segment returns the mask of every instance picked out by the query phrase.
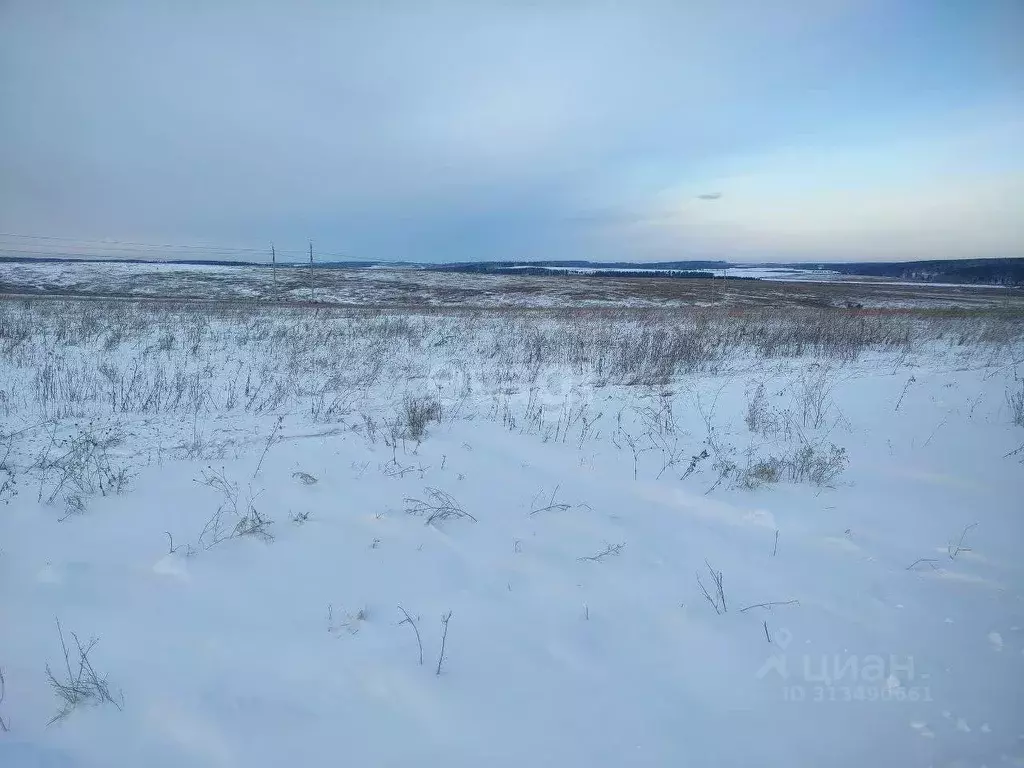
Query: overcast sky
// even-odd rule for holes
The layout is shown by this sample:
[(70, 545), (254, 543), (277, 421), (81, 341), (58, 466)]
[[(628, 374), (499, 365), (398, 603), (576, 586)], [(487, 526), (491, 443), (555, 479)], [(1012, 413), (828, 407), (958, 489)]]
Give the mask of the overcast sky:
[(160, 242), (301, 248), (311, 236), (320, 251), (371, 259), (451, 260), (540, 258), (793, 260), (893, 259), (1024, 255), (1024, 7), (1022, 0), (778, 0), (726, 1), (435, 0), (376, 2), (52, 2), (0, 0), (0, 231), (8, 234)]

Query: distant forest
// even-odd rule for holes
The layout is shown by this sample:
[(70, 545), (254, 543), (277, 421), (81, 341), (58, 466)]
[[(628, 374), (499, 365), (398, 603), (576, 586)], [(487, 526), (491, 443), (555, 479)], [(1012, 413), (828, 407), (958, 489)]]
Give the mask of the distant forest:
[[(633, 278), (639, 277), (689, 279), (757, 279), (743, 276), (718, 277), (706, 270), (730, 268), (759, 267), (830, 271), (849, 276), (874, 277), (918, 282), (980, 284), (1024, 287), (1024, 258), (993, 259), (926, 260), (909, 262), (783, 263), (734, 264), (726, 261), (612, 262), (564, 261), (528, 261), (466, 262), (438, 264), (365, 260), (327, 261), (314, 262), (317, 269), (352, 269), (374, 267), (410, 267), (428, 270), (466, 273), (583, 276)], [(0, 248), (0, 262), (72, 262), (173, 263), (203, 266), (245, 267), (269, 267), (269, 264), (234, 260), (115, 258), (5, 255)], [(306, 267), (305, 262), (290, 262), (277, 265), (283, 268)]]
[[(997, 259), (932, 260), (928, 261), (900, 262), (821, 264), (812, 266), (835, 271), (848, 275), (865, 276), (928, 282), (938, 282), (1024, 286), (1024, 258)], [(807, 268), (809, 264), (787, 264), (786, 267)]]
[[(468, 264), (451, 264), (427, 267), (432, 271), (443, 271), (482, 274), (498, 274), (544, 276), (577, 276), (611, 278), (658, 278), (681, 279), (739, 279), (750, 280), (756, 278), (734, 277), (720, 277), (711, 272), (696, 270), (683, 270), (636, 266), (629, 269), (610, 269), (603, 265), (570, 267), (538, 266), (534, 264), (527, 266), (516, 266), (509, 264), (487, 263), (470, 263)], [(599, 266), (599, 271), (592, 271)]]

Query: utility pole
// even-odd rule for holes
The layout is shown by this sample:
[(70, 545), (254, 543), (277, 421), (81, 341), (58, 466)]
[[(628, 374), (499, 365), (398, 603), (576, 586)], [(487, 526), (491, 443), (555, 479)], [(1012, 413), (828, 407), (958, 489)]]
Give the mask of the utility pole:
[(276, 251), (273, 243), (271, 243), (272, 257), (272, 265), (273, 287), (273, 297), (276, 302), (278, 299), (278, 292), (276, 276)]
[(310, 274), (310, 301), (314, 301), (315, 297), (314, 288), (314, 277), (313, 246), (311, 238), (309, 241), (309, 252)]

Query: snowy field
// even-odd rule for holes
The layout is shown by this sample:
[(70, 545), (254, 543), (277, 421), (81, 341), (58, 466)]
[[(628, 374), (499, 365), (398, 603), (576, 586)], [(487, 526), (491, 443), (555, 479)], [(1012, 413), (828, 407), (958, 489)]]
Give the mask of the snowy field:
[(741, 308), (791, 305), (823, 307), (904, 308), (1011, 308), (1024, 311), (1024, 291), (994, 286), (957, 286), (878, 280), (827, 280), (809, 270), (746, 269), (730, 272), (731, 276), (757, 277), (757, 280), (643, 279), (587, 275), (549, 276), (506, 274), (470, 274), (413, 268), (319, 268), (313, 272), (301, 265), (279, 267), (275, 272), (268, 266), (235, 266), (170, 263), (84, 262), (0, 262), (0, 295), (59, 295), (84, 298), (171, 298), (208, 301), (269, 300), (349, 306), (461, 307), (546, 309), (567, 307), (664, 308), (728, 305)]
[(0, 300), (0, 766), (205, 766), (434, 765), (457, 766), (991, 766), (1024, 764), (1024, 377), (1024, 319), (1018, 311), (985, 309), (876, 315), (796, 305), (772, 308), (360, 309), (36, 298)]

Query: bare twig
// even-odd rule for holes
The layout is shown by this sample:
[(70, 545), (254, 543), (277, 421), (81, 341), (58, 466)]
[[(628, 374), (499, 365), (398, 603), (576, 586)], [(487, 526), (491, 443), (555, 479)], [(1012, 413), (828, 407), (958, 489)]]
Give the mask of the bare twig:
[(951, 560), (955, 559), (961, 552), (971, 551), (971, 548), (963, 546), (964, 539), (968, 531), (969, 531), (979, 524), (976, 522), (965, 527), (962, 532), (958, 542), (955, 546), (951, 541), (947, 547), (947, 552)]
[(447, 614), (443, 616), (441, 620), (443, 630), (440, 651), (435, 675), (440, 676), (444, 657), (447, 632), (450, 619), (452, 615), (452, 611), (450, 609)]
[(630, 447), (633, 458), (633, 476), (635, 481), (637, 479), (638, 467), (638, 462), (639, 456), (649, 449), (640, 447), (633, 436), (628, 432), (623, 429), (622, 434), (626, 443)]
[(40, 469), (39, 488), (37, 497), (37, 501), (42, 503), (43, 491), (46, 475), (46, 471), (49, 467), (49, 457), (51, 449), (55, 446), (56, 442), (57, 420), (52, 421), (52, 429), (50, 430), (49, 439), (44, 452), (37, 462), (37, 465)]
[(723, 585), (723, 575), (721, 571), (716, 571), (706, 559), (705, 563), (709, 571), (716, 586), (716, 597), (712, 597), (702, 582), (699, 572), (697, 575), (697, 581), (705, 597), (714, 608), (719, 615), (727, 612), (727, 608)]
[(704, 595), (707, 600), (715, 609), (717, 614), (721, 614), (721, 611), (717, 603), (711, 596), (702, 582), (700, 576), (699, 571), (696, 575), (697, 581)]
[(988, 380), (1007, 368), (1014, 367), (1024, 363), (1024, 357), (995, 367), (984, 377), (984, 380)]
[(799, 604), (799, 600), (794, 599), (786, 601), (772, 601), (750, 605), (740, 609), (741, 613), (745, 612), (754, 608), (765, 608), (770, 609), (776, 606)]
[[(5, 696), (5, 680), (2, 667), (0, 669), (0, 704), (3, 703)], [(9, 732), (10, 728), (9, 724), (9, 720), (5, 720), (1, 714), (0, 717), (0, 729), (4, 732)]]
[(578, 558), (579, 561), (602, 562), (604, 558), (611, 556), (615, 556), (619, 555), (625, 546), (625, 542), (612, 545), (607, 545), (605, 549), (599, 552), (594, 555), (581, 557)]
[(99, 641), (92, 637), (84, 647), (76, 634), (70, 633), (75, 642), (78, 658), (78, 672), (72, 672), (69, 650), (64, 638), (61, 625), (58, 618), (56, 622), (65, 661), (66, 680), (59, 680), (47, 663), (46, 673), (51, 686), (55, 694), (63, 703), (61, 708), (48, 723), (48, 726), (68, 716), (79, 704), (86, 703), (96, 705), (107, 703), (113, 704), (120, 711), (123, 706), (123, 696), (121, 704), (112, 697), (106, 677), (100, 677), (93, 667), (89, 658), (89, 654)]
[(467, 518), (477, 523), (477, 519), (471, 514), (465, 511), (459, 503), (448, 493), (434, 487), (426, 487), (424, 490), (425, 500), (405, 497), (406, 513), (426, 516), (426, 524), (431, 524), (453, 518)]
[(909, 565), (905, 570), (912, 570), (920, 563), (926, 563), (931, 566), (933, 570), (938, 570), (938, 568), (935, 564), (937, 560), (933, 558), (919, 558)]
[(418, 645), (419, 655), (419, 664), (423, 666), (423, 651), (421, 639), (416, 623), (404, 608), (399, 604), (398, 609), (404, 614), (405, 618), (399, 622), (399, 626), (408, 623), (413, 629), (415, 633)]
[[(571, 505), (567, 503), (556, 503), (555, 500), (560, 485), (556, 485), (546, 506), (532, 509), (530, 513), (531, 516), (540, 512), (553, 511), (564, 511), (569, 509)], [(537, 497), (534, 497), (533, 505), (534, 503), (535, 505)]]
[[(5, 439), (16, 437), (39, 428), (48, 424), (51, 420), (47, 419), (30, 426), (5, 434)], [(53, 423), (57, 423), (55, 419)]]
[(777, 529), (775, 532), (773, 551), (771, 557), (775, 557), (777, 553), (777, 548), (779, 536), (779, 531)]
[(763, 625), (767, 641), (771, 644), (771, 639), (767, 626), (767, 624), (766, 619), (763, 623)]
[(706, 560), (706, 564), (713, 577), (715, 582), (719, 600), (720, 601), (723, 613), (727, 613), (726, 597), (725, 599), (723, 584), (723, 576), (722, 571), (715, 571)]
[(260, 471), (265, 458), (269, 450), (282, 426), (283, 420), (283, 416), (279, 416), (276, 421), (272, 430), (267, 440), (257, 466), (253, 474), (253, 478), (254, 480)]
[(709, 457), (709, 454), (706, 448), (699, 454), (692, 455), (686, 470), (679, 479), (684, 480), (690, 476), (697, 468), (700, 463)]
[(382, 473), (388, 477), (396, 477), (403, 478), (407, 474), (415, 471), (414, 465), (402, 465), (394, 458), (379, 466)]
[(916, 382), (916, 378), (912, 375), (907, 381), (895, 407), (894, 412), (899, 410), (901, 404), (911, 384)]
[(948, 416), (942, 419), (942, 420), (935, 428), (926, 440), (922, 445), (922, 447), (928, 446), (940, 428), (946, 424), (948, 420)]

